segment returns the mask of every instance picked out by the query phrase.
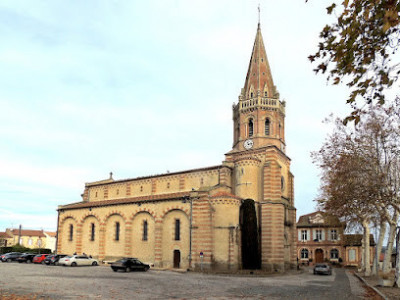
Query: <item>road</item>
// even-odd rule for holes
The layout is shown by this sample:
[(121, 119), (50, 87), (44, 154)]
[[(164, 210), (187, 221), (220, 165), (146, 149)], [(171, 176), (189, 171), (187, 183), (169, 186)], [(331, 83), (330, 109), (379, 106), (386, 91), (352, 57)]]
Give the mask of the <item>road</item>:
[(170, 271), (152, 270), (145, 272), (135, 272), (129, 273), (121, 272), (115, 273), (108, 267), (103, 266), (93, 267), (66, 267), (11, 263), (0, 263), (0, 294), (15, 293), (19, 295), (33, 294), (52, 299), (74, 299), (78, 298), (93, 299), (208, 299), (347, 299), (364, 299), (365, 291), (360, 281), (344, 269), (334, 269), (332, 276), (313, 275), (311, 269), (306, 269), (304, 273), (297, 273), (259, 277), (248, 276), (203, 274), (194, 272), (182, 273)]

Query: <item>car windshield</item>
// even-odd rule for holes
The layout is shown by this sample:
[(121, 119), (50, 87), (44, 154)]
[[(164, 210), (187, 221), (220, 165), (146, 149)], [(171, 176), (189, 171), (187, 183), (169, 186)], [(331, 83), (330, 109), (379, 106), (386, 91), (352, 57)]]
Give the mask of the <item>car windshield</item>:
[(317, 267), (326, 268), (327, 266), (328, 265), (320, 264), (315, 266)]

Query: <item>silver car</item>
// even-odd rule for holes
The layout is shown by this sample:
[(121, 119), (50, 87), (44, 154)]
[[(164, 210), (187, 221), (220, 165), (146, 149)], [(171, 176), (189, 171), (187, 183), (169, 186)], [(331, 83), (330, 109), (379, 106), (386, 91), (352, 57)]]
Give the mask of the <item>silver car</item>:
[(96, 266), (98, 265), (98, 261), (97, 260), (87, 256), (83, 255), (74, 255), (70, 256), (67, 256), (60, 259), (58, 263), (59, 265), (75, 267), (73, 266)]
[(332, 274), (332, 270), (330, 266), (331, 265), (325, 264), (317, 264), (314, 266), (313, 273), (316, 274), (323, 274), (330, 275)]

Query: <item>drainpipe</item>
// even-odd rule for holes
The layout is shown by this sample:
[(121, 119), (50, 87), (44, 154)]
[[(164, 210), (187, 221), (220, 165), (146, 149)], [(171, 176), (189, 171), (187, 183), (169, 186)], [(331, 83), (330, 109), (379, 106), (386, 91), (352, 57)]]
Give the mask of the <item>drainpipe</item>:
[(60, 211), (61, 210), (57, 209), (58, 214), (57, 221), (57, 225), (56, 238), (55, 253), (56, 255), (58, 251), (58, 241), (59, 227), (59, 223)]
[(189, 199), (190, 203), (190, 226), (189, 235), (190, 233), (189, 242), (189, 270), (192, 266), (192, 228), (193, 210), (193, 198), (190, 197)]

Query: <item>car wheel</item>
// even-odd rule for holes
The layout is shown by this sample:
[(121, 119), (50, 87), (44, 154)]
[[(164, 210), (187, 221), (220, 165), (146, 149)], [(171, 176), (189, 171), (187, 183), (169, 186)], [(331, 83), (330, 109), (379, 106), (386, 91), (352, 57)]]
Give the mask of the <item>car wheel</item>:
[(113, 268), (111, 269), (115, 272), (119, 271), (115, 268)]
[(11, 262), (12, 261), (9, 257), (7, 260), (7, 262)]
[(32, 260), (27, 260), (26, 263), (32, 263)]
[(316, 275), (316, 273), (317, 272), (313, 271), (313, 274)]
[(76, 262), (72, 262), (71, 265), (71, 267), (73, 267), (77, 266), (77, 263)]
[(149, 267), (145, 267), (144, 270), (145, 272), (149, 270)]
[(128, 266), (125, 270), (125, 272), (131, 272), (131, 268), (129, 267)]
[(92, 266), (97, 266), (98, 265), (96, 261), (95, 260), (92, 264)]

